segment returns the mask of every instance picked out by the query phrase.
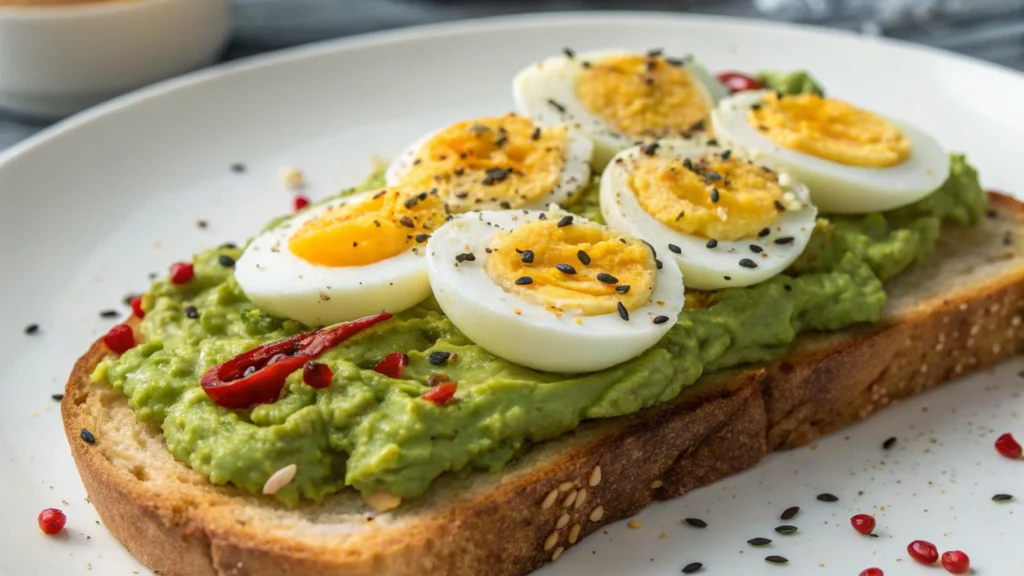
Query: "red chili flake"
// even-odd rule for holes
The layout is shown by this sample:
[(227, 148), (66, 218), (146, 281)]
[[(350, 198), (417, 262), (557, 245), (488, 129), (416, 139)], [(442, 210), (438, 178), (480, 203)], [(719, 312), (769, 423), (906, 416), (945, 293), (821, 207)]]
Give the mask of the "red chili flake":
[(249, 408), (256, 405), (276, 401), (289, 375), (328, 349), (338, 345), (359, 332), (391, 317), (391, 313), (383, 313), (339, 325), (298, 335), (282, 340), (260, 346), (212, 368), (202, 375), (200, 383), (207, 394), (217, 405), (232, 409)]
[(47, 508), (40, 512), (38, 516), (38, 525), (43, 532), (48, 535), (55, 535), (62, 531), (66, 523), (66, 516), (61, 510), (53, 508)]
[(294, 199), (294, 208), (295, 212), (300, 211), (308, 206), (311, 202), (309, 198), (304, 195), (297, 195)]
[(182, 285), (191, 281), (194, 276), (194, 268), (191, 263), (179, 262), (170, 266), (170, 279), (173, 284), (178, 285)]
[(942, 566), (949, 572), (953, 574), (965, 574), (969, 572), (970, 568), (970, 561), (968, 556), (961, 551), (947, 551), (942, 554), (941, 559)]
[(113, 352), (117, 354), (122, 354), (135, 346), (135, 341), (134, 334), (131, 328), (124, 324), (120, 324), (111, 328), (103, 338), (104, 345)]
[(135, 297), (130, 301), (130, 305), (134, 315), (140, 319), (144, 318), (145, 314), (144, 310), (142, 308), (142, 297)]
[(885, 576), (882, 570), (873, 566), (872, 568), (868, 568), (862, 571), (858, 576)]
[(927, 565), (933, 564), (939, 559), (939, 555), (935, 546), (930, 542), (919, 540), (915, 540), (908, 545), (907, 549), (910, 556), (918, 562)]
[(447, 382), (432, 388), (420, 397), (425, 400), (441, 406), (445, 405), (451, 401), (456, 391), (457, 386), (457, 382)]
[(996, 450), (1004, 457), (1012, 459), (1017, 459), (1021, 458), (1022, 452), (1022, 447), (1014, 438), (1011, 433), (1006, 433), (1000, 436), (999, 436), (995, 443)]
[(874, 530), (876, 523), (875, 519), (871, 516), (866, 514), (857, 514), (851, 518), (851, 524), (856, 531), (864, 535), (868, 535)]
[(303, 382), (307, 385), (315, 389), (320, 389), (328, 387), (331, 383), (334, 374), (328, 365), (318, 362), (310, 361), (303, 364)]
[(409, 360), (408, 356), (404, 353), (400, 352), (396, 352), (387, 355), (377, 363), (373, 369), (374, 371), (393, 379), (400, 378)]
[(719, 82), (726, 86), (732, 93), (754, 90), (758, 90), (763, 88), (763, 84), (754, 78), (738, 72), (727, 71), (719, 73), (716, 76)]

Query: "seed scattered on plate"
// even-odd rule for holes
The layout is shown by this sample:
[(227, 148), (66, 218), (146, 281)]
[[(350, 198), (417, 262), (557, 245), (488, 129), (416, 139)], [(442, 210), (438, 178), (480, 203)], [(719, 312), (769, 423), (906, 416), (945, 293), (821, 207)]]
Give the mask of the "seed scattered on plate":
[(788, 563), (788, 559), (781, 556), (774, 555), (765, 557), (765, 561), (770, 563), (777, 564), (784, 564)]
[(230, 168), (232, 172), (237, 174), (241, 174), (246, 172), (247, 168), (245, 164), (238, 162), (236, 162), (231, 164)]
[(781, 514), (780, 518), (783, 520), (791, 520), (799, 513), (800, 509), (798, 506), (793, 506), (788, 508)]
[(883, 449), (888, 450), (894, 447), (897, 441), (897, 437), (889, 437), (883, 444)]
[(824, 502), (836, 502), (840, 499), (838, 497), (832, 494), (828, 493), (822, 493), (817, 496), (817, 500)]
[(117, 310), (109, 309), (99, 311), (99, 315), (101, 318), (108, 319), (119, 318), (120, 314)]
[(305, 185), (304, 175), (301, 171), (293, 167), (282, 167), (279, 172), (280, 178), (283, 184), (290, 189), (295, 190), (302, 189)]
[(695, 573), (703, 568), (703, 564), (699, 562), (693, 562), (688, 564), (682, 569), (682, 573), (687, 574)]
[(747, 541), (748, 544), (756, 547), (765, 546), (773, 542), (769, 538), (757, 537), (751, 539)]
[(1007, 494), (997, 494), (992, 497), (992, 501), (1001, 502), (1009, 501), (1014, 498), (1013, 495)]
[(262, 491), (266, 495), (272, 495), (289, 484), (295, 478), (297, 471), (297, 465), (293, 463), (286, 466), (278, 470), (272, 475), (268, 479), (264, 485)]
[(64, 394), (52, 394), (51, 397), (54, 400), (59, 402), (60, 401), (64, 398)]
[(790, 525), (783, 525), (775, 528), (776, 532), (783, 535), (790, 535), (794, 534), (798, 531), (798, 527)]
[(32, 335), (39, 332), (40, 328), (38, 324), (33, 323), (28, 325), (24, 328), (24, 333), (28, 335)]
[(691, 526), (697, 528), (705, 528), (709, 525), (704, 521), (697, 518), (685, 518), (685, 522)]

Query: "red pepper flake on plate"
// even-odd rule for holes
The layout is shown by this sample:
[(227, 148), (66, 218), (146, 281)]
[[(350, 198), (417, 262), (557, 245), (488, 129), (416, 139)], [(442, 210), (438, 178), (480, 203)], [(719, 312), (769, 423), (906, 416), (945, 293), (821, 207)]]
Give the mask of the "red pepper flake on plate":
[(46, 535), (55, 535), (62, 531), (66, 523), (66, 516), (61, 510), (53, 508), (47, 508), (40, 512), (37, 520), (40, 528)]
[(717, 80), (724, 85), (733, 93), (744, 91), (758, 90), (763, 88), (763, 84), (754, 78), (742, 73), (730, 71), (721, 72), (716, 75)]

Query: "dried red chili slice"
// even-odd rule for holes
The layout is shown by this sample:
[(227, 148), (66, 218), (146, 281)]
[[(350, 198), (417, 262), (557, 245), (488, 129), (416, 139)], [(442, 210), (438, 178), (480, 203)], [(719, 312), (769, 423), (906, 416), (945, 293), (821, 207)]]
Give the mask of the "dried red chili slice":
[(427, 392), (420, 396), (420, 398), (441, 406), (445, 405), (452, 400), (457, 388), (457, 383), (453, 381), (438, 385)]
[(731, 93), (753, 90), (758, 90), (763, 88), (763, 84), (753, 77), (737, 72), (727, 71), (716, 74), (718, 81), (727, 87)]
[(400, 352), (396, 352), (387, 355), (376, 364), (373, 370), (392, 379), (396, 379), (400, 378), (409, 360), (407, 354)]
[(338, 345), (357, 333), (391, 317), (388, 312), (296, 336), (263, 345), (233, 358), (208, 370), (201, 378), (200, 382), (207, 395), (218, 405), (232, 409), (248, 408), (260, 404), (273, 402), (277, 400), (288, 376), (328, 349)]

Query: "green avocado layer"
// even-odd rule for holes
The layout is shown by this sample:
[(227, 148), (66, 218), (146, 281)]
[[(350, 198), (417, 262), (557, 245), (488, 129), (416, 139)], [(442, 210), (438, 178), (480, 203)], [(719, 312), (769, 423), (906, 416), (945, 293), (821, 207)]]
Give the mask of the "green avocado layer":
[[(541, 373), (498, 359), (466, 339), (430, 300), (355, 337), (320, 357), (336, 372), (331, 387), (317, 391), (301, 383), (301, 373), (290, 375), (282, 400), (246, 411), (227, 410), (213, 404), (198, 384), (199, 376), (209, 368), (251, 348), (307, 330), (299, 323), (267, 316), (250, 303), (217, 256), (239, 257), (240, 249), (215, 249), (195, 256), (195, 279), (184, 287), (157, 280), (143, 299), (146, 316), (140, 327), (148, 342), (100, 364), (93, 379), (106, 380), (126, 395), (139, 420), (162, 428), (169, 451), (216, 484), (230, 483), (257, 494), (269, 476), (286, 465), (298, 464), (296, 479), (275, 495), (291, 505), (303, 498), (320, 499), (349, 485), (366, 494), (382, 489), (405, 498), (419, 497), (440, 474), (453, 471), (498, 470), (530, 445), (572, 431), (584, 419), (621, 416), (672, 398), (706, 372), (778, 357), (802, 330), (831, 330), (878, 320), (886, 299), (882, 282), (932, 253), (942, 223), (975, 224), (984, 212), (986, 200), (974, 170), (959, 156), (953, 156), (950, 180), (928, 198), (892, 212), (827, 218), (813, 234), (811, 245), (790, 272), (754, 286), (702, 294), (708, 307), (686, 310), (661, 342), (635, 359), (596, 373), (572, 375)], [(436, 350), (459, 355), (442, 369), (458, 383), (457, 402), (443, 408), (417, 398), (429, 389), (424, 382), (440, 368), (428, 364), (427, 355)], [(391, 380), (371, 370), (379, 358), (400, 350), (411, 357), (402, 380)], [(185, 316), (188, 305), (199, 309), (196, 320)]]

